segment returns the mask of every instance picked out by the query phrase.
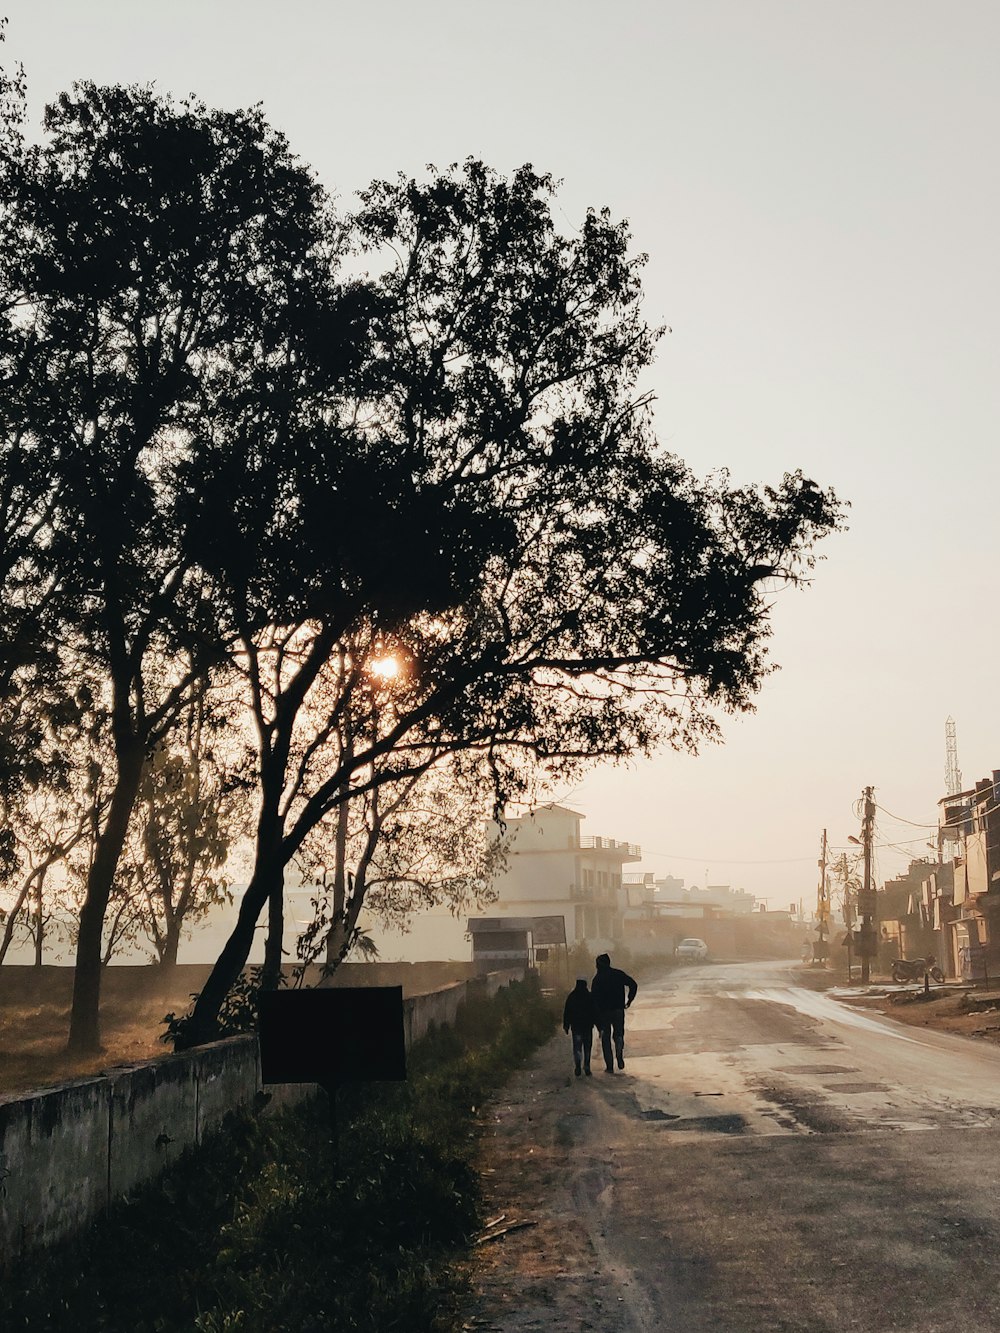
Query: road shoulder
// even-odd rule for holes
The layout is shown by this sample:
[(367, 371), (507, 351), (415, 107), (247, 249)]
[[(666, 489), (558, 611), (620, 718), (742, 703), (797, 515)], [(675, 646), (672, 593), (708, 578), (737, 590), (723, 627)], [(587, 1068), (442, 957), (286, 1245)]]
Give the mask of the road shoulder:
[(573, 1076), (570, 1042), (561, 1032), (534, 1055), (486, 1109), (478, 1164), (483, 1184), (485, 1215), (489, 1221), (502, 1217), (486, 1234), (516, 1223), (530, 1224), (495, 1239), (485, 1239), (475, 1246), (462, 1274), (471, 1287), (457, 1326), (465, 1329), (514, 1331), (544, 1329), (548, 1333), (623, 1333), (636, 1327), (628, 1310), (628, 1275), (617, 1275), (595, 1248), (587, 1222), (587, 1201), (579, 1191), (599, 1196), (609, 1172), (610, 1152), (601, 1159), (591, 1150), (575, 1148), (580, 1123), (607, 1115), (598, 1080), (610, 1078), (600, 1066), (591, 1079)]

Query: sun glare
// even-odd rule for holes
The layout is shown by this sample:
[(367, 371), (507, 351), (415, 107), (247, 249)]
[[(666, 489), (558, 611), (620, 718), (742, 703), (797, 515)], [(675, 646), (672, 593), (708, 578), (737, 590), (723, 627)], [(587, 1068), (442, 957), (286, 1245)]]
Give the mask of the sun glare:
[(397, 679), (401, 672), (401, 666), (399, 660), (395, 657), (390, 655), (375, 659), (371, 662), (369, 670), (372, 675), (383, 682), (387, 682)]

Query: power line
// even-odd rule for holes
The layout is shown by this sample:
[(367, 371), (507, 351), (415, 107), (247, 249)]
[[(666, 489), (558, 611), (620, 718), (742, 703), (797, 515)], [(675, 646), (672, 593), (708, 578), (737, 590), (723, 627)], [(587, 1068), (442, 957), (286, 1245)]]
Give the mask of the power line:
[(936, 830), (938, 827), (938, 823), (922, 823), (910, 820), (894, 815), (885, 808), (876, 802), (876, 807), (884, 814), (898, 822), (912, 826), (917, 827)]
[(710, 864), (721, 865), (744, 865), (748, 864), (759, 865), (785, 864), (809, 862), (816, 862), (816, 855), (791, 858), (744, 859), (734, 859), (718, 858), (712, 855), (692, 856), (682, 856), (672, 853), (644, 848), (643, 855), (666, 858), (670, 860), (695, 862), (704, 865), (706, 861)]
[[(642, 851), (643, 856), (657, 857), (675, 861), (683, 861), (696, 863), (703, 865), (707, 862), (711, 865), (767, 865), (815, 862), (816, 856), (806, 856), (790, 858), (743, 859), (719, 858), (709, 854), (703, 854), (699, 856), (686, 856), (650, 849), (643, 846)], [(879, 848), (900, 849), (907, 843), (896, 843), (886, 842), (875, 845)], [(852, 851), (847, 845), (830, 845), (831, 850), (842, 851)], [(924, 838), (916, 838), (908, 841), (913, 844), (924, 842)]]
[[(879, 848), (887, 848), (909, 857), (920, 862), (922, 858), (913, 858), (912, 851), (907, 850), (915, 842), (922, 842), (922, 839), (915, 839), (908, 842), (898, 843), (888, 842), (875, 845)], [(928, 860), (927, 864), (932, 864)], [(924, 845), (930, 846), (929, 843)]]
[(879, 847), (904, 847), (922, 844), (933, 848), (934, 844), (927, 843), (926, 836), (906, 840), (888, 841), (875, 845)]

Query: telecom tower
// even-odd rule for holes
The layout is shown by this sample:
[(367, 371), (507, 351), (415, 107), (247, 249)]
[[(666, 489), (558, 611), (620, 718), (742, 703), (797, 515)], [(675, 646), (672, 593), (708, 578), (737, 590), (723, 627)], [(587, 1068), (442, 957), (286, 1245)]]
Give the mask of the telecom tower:
[(945, 771), (946, 795), (951, 796), (957, 795), (962, 789), (962, 775), (958, 765), (956, 730), (955, 720), (949, 716), (946, 720), (945, 728), (946, 746), (946, 767)]

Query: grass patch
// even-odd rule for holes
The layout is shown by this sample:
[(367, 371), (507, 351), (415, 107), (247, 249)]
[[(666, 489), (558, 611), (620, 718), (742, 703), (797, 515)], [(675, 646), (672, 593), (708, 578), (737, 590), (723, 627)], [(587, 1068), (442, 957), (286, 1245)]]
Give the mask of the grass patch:
[(407, 1084), (348, 1085), (339, 1094), (340, 1157), (333, 1161), (328, 1141), (328, 1111), (322, 1099), (274, 1116), (240, 1113), (230, 1117), (225, 1131), (181, 1159), (169, 1173), (120, 1205), (79, 1239), (23, 1260), (0, 1282), (0, 1328), (126, 1330), (130, 1333), (280, 1333), (319, 1333), (323, 1330), (418, 1331), (452, 1327), (448, 1313), (455, 1290), (448, 1264), (480, 1222), (478, 1185), (473, 1165), (477, 1112), (492, 1092), (554, 1031), (554, 1006), (531, 981), (502, 990), (492, 1000), (474, 996), (463, 1006), (453, 1027), (434, 1031), (411, 1051)]

